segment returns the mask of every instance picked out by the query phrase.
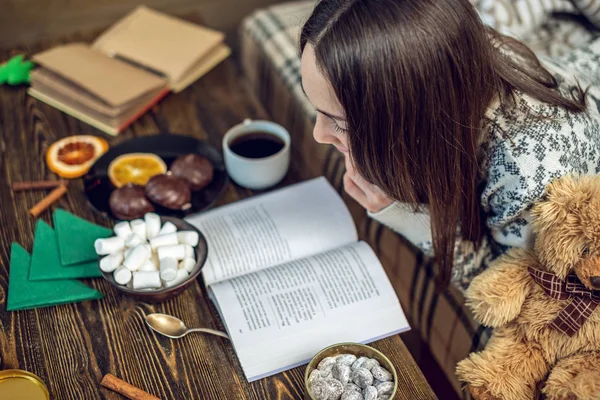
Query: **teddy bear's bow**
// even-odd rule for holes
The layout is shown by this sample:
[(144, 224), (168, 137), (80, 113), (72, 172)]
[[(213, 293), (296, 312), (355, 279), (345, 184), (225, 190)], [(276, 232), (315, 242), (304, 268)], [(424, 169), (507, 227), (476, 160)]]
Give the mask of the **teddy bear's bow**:
[(558, 300), (572, 300), (558, 315), (550, 324), (551, 327), (569, 336), (573, 336), (591, 315), (600, 302), (600, 292), (595, 290), (591, 290), (581, 283), (576, 275), (569, 275), (566, 280), (562, 280), (557, 276), (548, 272), (529, 267), (528, 270), (534, 281), (543, 288), (544, 292), (549, 296)]

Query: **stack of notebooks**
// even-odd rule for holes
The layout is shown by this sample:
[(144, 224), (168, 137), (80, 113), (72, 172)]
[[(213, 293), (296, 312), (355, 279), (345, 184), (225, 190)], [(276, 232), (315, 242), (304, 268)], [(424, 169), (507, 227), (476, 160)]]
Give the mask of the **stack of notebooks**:
[(115, 135), (121, 132), (170, 92), (178, 92), (184, 89), (230, 55), (230, 50), (224, 43), (224, 34), (150, 9), (144, 6), (140, 6), (105, 32), (93, 44), (75, 43), (58, 46), (36, 55), (32, 58), (40, 67), (31, 72), (30, 95), (109, 134)]
[(98, 258), (94, 249), (94, 243), (97, 238), (104, 238), (112, 235), (112, 230), (89, 222), (58, 208), (53, 215), (54, 229), (41, 220), (37, 221), (32, 253), (31, 255), (17, 243), (12, 243), (8, 289), (7, 311), (22, 310), (103, 298), (102, 294), (96, 290), (85, 285), (76, 279), (101, 277), (101, 273), (98, 264)]

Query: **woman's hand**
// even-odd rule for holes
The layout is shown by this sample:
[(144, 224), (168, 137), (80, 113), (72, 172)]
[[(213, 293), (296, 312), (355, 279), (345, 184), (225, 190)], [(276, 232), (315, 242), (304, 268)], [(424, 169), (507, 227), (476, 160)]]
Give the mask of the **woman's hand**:
[(393, 200), (388, 197), (380, 188), (368, 182), (358, 174), (351, 163), (347, 154), (345, 154), (346, 170), (343, 180), (345, 191), (364, 208), (373, 213), (380, 211), (393, 203)]

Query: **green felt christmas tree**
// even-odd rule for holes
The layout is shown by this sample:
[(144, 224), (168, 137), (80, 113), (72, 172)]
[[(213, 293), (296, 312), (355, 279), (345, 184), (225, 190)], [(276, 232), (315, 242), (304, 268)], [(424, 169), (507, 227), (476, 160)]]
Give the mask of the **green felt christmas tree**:
[(112, 236), (112, 230), (108, 228), (97, 225), (76, 216), (62, 209), (57, 209), (54, 213), (53, 219), (62, 265), (69, 266), (88, 262), (97, 261), (98, 257), (95, 251), (94, 244), (95, 240), (99, 238), (106, 238)]
[(28, 280), (31, 258), (28, 252), (17, 243), (13, 243), (11, 250), (7, 306), (7, 311), (23, 310), (33, 308), (45, 307), (88, 300), (99, 299), (103, 297), (101, 293), (76, 280), (30, 281)]
[(67, 279), (88, 278), (93, 278), (102, 276), (97, 259), (93, 261), (71, 266), (62, 266), (55, 230), (42, 220), (38, 220), (36, 225), (29, 278), (30, 281), (45, 280)]

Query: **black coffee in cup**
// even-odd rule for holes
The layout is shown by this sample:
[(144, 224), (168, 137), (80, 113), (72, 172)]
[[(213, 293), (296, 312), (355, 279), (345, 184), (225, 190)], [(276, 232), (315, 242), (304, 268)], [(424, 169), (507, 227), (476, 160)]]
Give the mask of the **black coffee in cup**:
[(253, 131), (241, 135), (232, 140), (229, 146), (234, 153), (242, 157), (256, 159), (269, 157), (279, 152), (284, 146), (284, 141), (279, 137), (271, 133), (258, 131)]
[(243, 187), (254, 190), (261, 190), (269, 188), (280, 182), (287, 173), (290, 162), (290, 134), (285, 128), (271, 121), (246, 119), (241, 123), (229, 129), (224, 136), (222, 141), (224, 160), (228, 175), (234, 182)]

